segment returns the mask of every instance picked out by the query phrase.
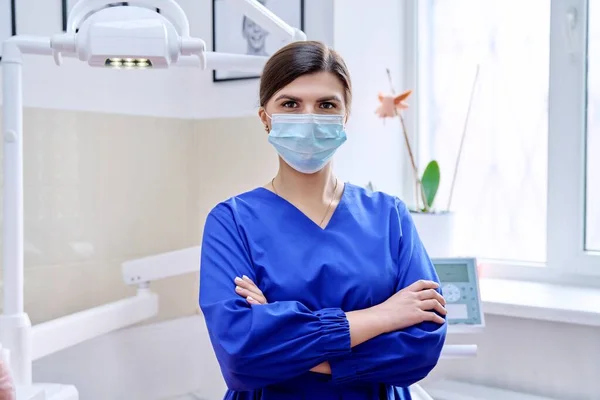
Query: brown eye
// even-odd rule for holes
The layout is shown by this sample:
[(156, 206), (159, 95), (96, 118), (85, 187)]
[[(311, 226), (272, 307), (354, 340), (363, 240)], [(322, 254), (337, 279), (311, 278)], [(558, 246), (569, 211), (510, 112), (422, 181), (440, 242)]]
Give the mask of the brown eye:
[(334, 104), (330, 102), (323, 102), (325, 103), (321, 103), (321, 108), (326, 109), (331, 109), (335, 108), (335, 104)]
[(297, 103), (294, 101), (287, 101), (282, 104), (282, 107), (287, 108), (293, 108), (297, 107)]

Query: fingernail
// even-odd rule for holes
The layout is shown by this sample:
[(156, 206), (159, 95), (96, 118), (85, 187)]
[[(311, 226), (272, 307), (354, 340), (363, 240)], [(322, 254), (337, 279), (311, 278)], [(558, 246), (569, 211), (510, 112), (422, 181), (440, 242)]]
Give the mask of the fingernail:
[(242, 291), (242, 288), (238, 286), (236, 286), (235, 290), (239, 292), (240, 291)]
[(255, 300), (250, 296), (248, 296), (247, 299), (249, 302), (256, 302), (256, 300)]
[(245, 275), (243, 275), (242, 278), (246, 280), (250, 279)]
[(243, 281), (242, 278), (236, 276), (235, 281), (239, 282)]

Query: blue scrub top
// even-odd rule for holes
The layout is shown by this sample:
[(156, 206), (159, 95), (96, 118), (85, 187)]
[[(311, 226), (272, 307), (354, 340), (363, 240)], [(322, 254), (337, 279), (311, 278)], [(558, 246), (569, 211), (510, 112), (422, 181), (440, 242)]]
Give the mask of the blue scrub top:
[[(340, 201), (327, 226), (323, 229), (285, 199), (264, 188), (255, 189), (218, 204), (208, 215), (204, 228), (200, 273), (200, 303), (214, 350), (228, 389), (224, 399), (281, 400), (320, 399), (350, 400), (411, 399), (407, 387), (423, 379), (436, 366), (446, 337), (446, 325), (426, 322), (399, 331), (383, 334), (351, 349), (349, 327), (345, 312), (367, 308), (382, 303), (396, 292), (420, 279), (439, 281), (432, 264), (418, 236), (407, 207), (399, 199), (380, 192), (372, 192), (347, 183)], [(264, 293), (269, 304), (251, 306), (235, 292), (234, 277), (249, 276)], [(332, 375), (313, 373), (310, 369), (325, 361), (330, 362)]]

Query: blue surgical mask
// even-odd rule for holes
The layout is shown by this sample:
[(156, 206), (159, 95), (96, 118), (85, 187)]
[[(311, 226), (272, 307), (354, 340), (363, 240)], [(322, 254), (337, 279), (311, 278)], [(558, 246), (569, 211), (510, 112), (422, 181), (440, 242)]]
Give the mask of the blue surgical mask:
[(347, 139), (344, 127), (345, 115), (296, 114), (272, 114), (271, 118), (272, 126), (268, 139), (285, 162), (300, 173), (310, 174), (321, 171), (337, 150)]

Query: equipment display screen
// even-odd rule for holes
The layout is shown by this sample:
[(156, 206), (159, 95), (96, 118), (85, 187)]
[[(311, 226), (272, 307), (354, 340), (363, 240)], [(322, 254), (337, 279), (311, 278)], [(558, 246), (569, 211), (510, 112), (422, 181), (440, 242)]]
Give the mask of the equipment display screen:
[(469, 278), (468, 267), (466, 264), (438, 264), (434, 266), (441, 282), (469, 282)]

